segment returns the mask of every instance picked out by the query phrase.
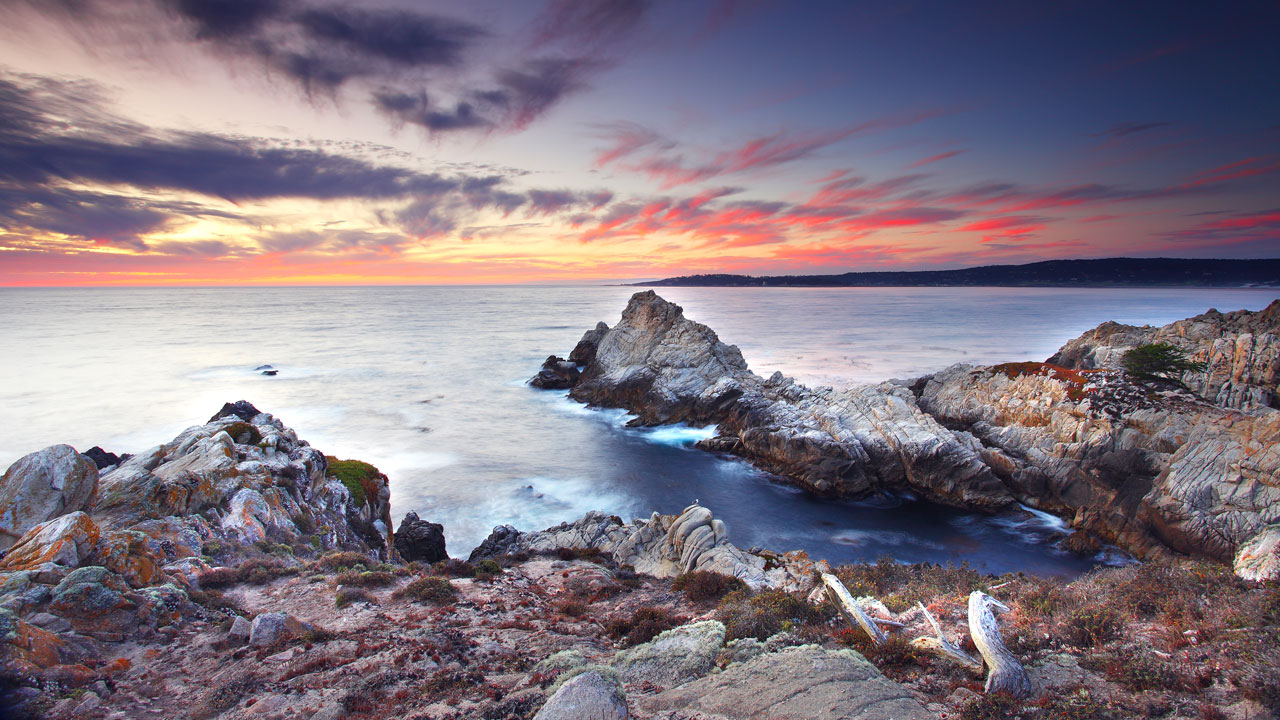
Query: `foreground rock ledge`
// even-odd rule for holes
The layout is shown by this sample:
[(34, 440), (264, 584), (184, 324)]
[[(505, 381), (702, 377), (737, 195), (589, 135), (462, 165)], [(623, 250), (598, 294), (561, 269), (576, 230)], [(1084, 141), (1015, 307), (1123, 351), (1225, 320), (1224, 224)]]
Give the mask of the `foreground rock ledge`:
[[(988, 367), (958, 365), (922, 378), (838, 390), (806, 387), (777, 373), (766, 380), (751, 372), (737, 347), (723, 343), (712, 329), (684, 317), (682, 309), (649, 290), (634, 294), (613, 328), (601, 323), (586, 333), (571, 355), (583, 366), (569, 393), (573, 399), (595, 405), (626, 408), (643, 424), (684, 423), (718, 425), (718, 435), (699, 444), (705, 449), (737, 454), (816, 493), (839, 496), (911, 492), (938, 502), (978, 510), (997, 510), (1018, 502), (1063, 516), (1074, 526), (1143, 557), (1190, 556), (1230, 563), (1244, 557), (1250, 578), (1276, 578), (1275, 542), (1259, 538), (1267, 526), (1280, 522), (1280, 412), (1274, 408), (1280, 353), (1280, 300), (1260, 312), (1209, 313), (1159, 329), (1106, 325), (1071, 342), (1046, 363), (1013, 363)], [(1115, 367), (1123, 350), (1144, 342), (1169, 340), (1209, 365), (1204, 373), (1187, 377), (1192, 393), (1172, 385), (1155, 389), (1138, 385)]]

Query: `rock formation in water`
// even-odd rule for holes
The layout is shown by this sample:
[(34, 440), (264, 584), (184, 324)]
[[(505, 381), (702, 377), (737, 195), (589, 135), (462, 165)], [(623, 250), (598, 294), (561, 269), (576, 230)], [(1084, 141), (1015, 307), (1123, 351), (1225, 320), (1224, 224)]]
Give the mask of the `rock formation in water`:
[(517, 553), (545, 553), (563, 549), (579, 550), (588, 549), (607, 553), (615, 562), (633, 567), (636, 572), (661, 578), (669, 578), (692, 571), (710, 571), (740, 579), (752, 588), (772, 588), (790, 591), (807, 590), (812, 586), (815, 572), (830, 571), (825, 561), (811, 562), (803, 551), (781, 554), (745, 552), (729, 542), (727, 528), (706, 508), (695, 504), (685, 508), (680, 515), (661, 515), (655, 512), (648, 518), (625, 523), (619, 517), (590, 512), (580, 519), (538, 532), (520, 532), (510, 525), (498, 526), (470, 555), (470, 562)]
[(432, 563), (448, 559), (444, 529), (441, 524), (421, 520), (415, 512), (407, 513), (394, 533), (394, 548), (405, 562), (419, 562)]
[[(699, 444), (702, 448), (737, 454), (814, 492), (844, 496), (908, 491), (951, 505), (992, 511), (1018, 501), (1066, 517), (1072, 524), (1144, 557), (1177, 553), (1227, 562), (1280, 517), (1280, 413), (1273, 410), (1280, 343), (1280, 300), (1261, 312), (1210, 313), (1159, 329), (1104, 325), (1063, 347), (1050, 363), (1015, 363), (990, 367), (955, 366), (921, 379), (837, 390), (805, 387), (778, 373), (766, 380), (750, 372), (737, 347), (721, 342), (711, 329), (685, 318), (681, 308), (648, 291), (635, 294), (612, 329), (602, 324), (587, 333), (574, 351), (591, 358), (569, 396), (582, 402), (628, 409), (643, 424), (682, 422), (718, 425), (718, 435)], [(1172, 387), (1153, 391), (1111, 368), (1125, 348), (1151, 341), (1173, 342), (1209, 364), (1206, 372), (1187, 376), (1195, 395)]]

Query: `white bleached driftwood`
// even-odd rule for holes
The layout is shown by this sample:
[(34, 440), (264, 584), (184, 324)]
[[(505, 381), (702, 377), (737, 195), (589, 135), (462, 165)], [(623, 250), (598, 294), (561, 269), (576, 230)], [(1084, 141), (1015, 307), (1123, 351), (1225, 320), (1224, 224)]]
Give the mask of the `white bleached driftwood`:
[(974, 657), (947, 639), (937, 621), (922, 603), (917, 603), (925, 618), (934, 629), (936, 637), (921, 636), (911, 642), (916, 647), (933, 653), (956, 662), (979, 675), (982, 671), (983, 664), (980, 659)]
[(986, 693), (1005, 692), (1017, 697), (1024, 697), (1031, 693), (1030, 679), (1024, 667), (1003, 643), (993, 610), (1009, 611), (1008, 607), (996, 599), (980, 591), (974, 591), (968, 598), (968, 619), (972, 638), (989, 670), (985, 686)]
[(885, 640), (885, 636), (876, 623), (857, 603), (843, 584), (835, 575), (828, 573), (822, 573), (822, 580), (827, 589), (828, 594), (850, 620), (862, 628), (875, 644), (880, 644)]

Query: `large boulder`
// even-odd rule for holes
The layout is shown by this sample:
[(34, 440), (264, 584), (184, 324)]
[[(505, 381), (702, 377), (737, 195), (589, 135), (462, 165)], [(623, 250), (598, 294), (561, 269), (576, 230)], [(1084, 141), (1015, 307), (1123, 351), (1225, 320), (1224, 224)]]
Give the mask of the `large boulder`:
[(575, 676), (563, 684), (534, 717), (534, 720), (626, 720), (629, 716), (625, 696), (617, 685), (594, 671), (586, 671)]
[(248, 641), (250, 646), (258, 649), (269, 648), (296, 638), (300, 637), (311, 628), (305, 623), (284, 612), (271, 612), (258, 615), (252, 622)]
[(76, 511), (39, 524), (29, 529), (0, 561), (0, 572), (33, 570), (50, 562), (68, 568), (75, 568), (92, 556), (100, 538), (100, 530), (87, 514), (81, 511)]
[(600, 342), (609, 330), (609, 326), (603, 322), (598, 322), (594, 328), (586, 332), (568, 356), (569, 361), (581, 366), (585, 366), (594, 360)]
[(98, 469), (95, 463), (68, 445), (55, 445), (24, 456), (11, 465), (0, 480), (0, 550), (8, 549), (25, 533), (34, 526), (61, 515), (82, 509), (94, 494), (98, 481)]
[(612, 662), (625, 683), (644, 683), (665, 687), (676, 686), (704, 676), (715, 667), (716, 659), (725, 638), (726, 630), (723, 624), (713, 619), (682, 626), (665, 631), (649, 642), (619, 651)]
[(901, 685), (885, 677), (869, 662), (855, 651), (826, 649), (813, 645), (788, 648), (780, 652), (762, 655), (748, 662), (732, 665), (726, 670), (642, 699), (637, 703), (647, 716), (671, 710), (693, 711), (700, 717), (718, 720), (754, 720), (759, 717), (774, 720), (926, 720), (934, 717)]
[(421, 520), (416, 513), (410, 512), (404, 518), (394, 534), (394, 546), (396, 551), (405, 562), (435, 563), (448, 558), (445, 539), (442, 525)]

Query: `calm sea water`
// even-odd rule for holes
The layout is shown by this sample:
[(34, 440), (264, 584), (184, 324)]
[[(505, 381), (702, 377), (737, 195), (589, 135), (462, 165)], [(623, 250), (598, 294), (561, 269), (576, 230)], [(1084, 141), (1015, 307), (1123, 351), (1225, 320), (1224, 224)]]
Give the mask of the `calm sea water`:
[[(246, 399), (277, 416), (325, 453), (373, 462), (391, 477), (395, 519), (410, 510), (445, 525), (450, 553), (463, 556), (498, 523), (537, 530), (597, 509), (629, 517), (677, 511), (696, 498), (725, 520), (736, 543), (782, 550), (797, 548), (839, 563), (889, 554), (902, 561), (965, 561), (988, 570), (1070, 575), (1091, 563), (1053, 550), (1043, 541), (1057, 521), (1034, 516), (988, 518), (913, 501), (863, 503), (822, 501), (777, 483), (745, 463), (697, 451), (690, 445), (711, 430), (687, 428), (627, 429), (622, 412), (587, 409), (554, 392), (540, 392), (524, 385), (549, 353), (565, 354), (596, 320), (615, 323), (634, 287), (396, 287), (380, 288), (0, 289), (0, 468), (41, 447), (65, 441), (82, 450), (98, 444), (113, 452), (136, 452), (167, 440), (188, 426), (203, 422), (227, 400)], [(1068, 339), (1106, 320), (1159, 325), (1209, 309), (1261, 309), (1278, 295), (1275, 290), (1063, 290), (926, 288), (872, 289), (668, 288), (658, 291), (742, 349), (753, 370), (766, 375), (777, 369), (812, 385), (843, 385), (917, 375), (957, 362), (982, 363), (1043, 359)], [(280, 375), (266, 378), (252, 368), (271, 363)]]

